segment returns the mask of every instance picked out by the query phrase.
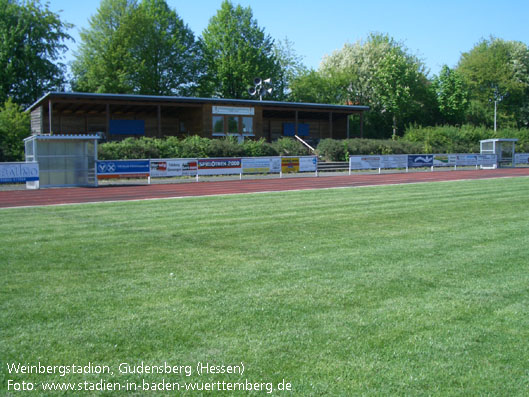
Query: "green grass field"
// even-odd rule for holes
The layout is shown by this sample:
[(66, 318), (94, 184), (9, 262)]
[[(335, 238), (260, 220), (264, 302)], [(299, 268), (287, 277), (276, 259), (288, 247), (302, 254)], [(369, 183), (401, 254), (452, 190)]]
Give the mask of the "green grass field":
[[(0, 304), (0, 395), (56, 395), (42, 390), (41, 382), (108, 382), (115, 383), (208, 382), (226, 383), (262, 382), (261, 391), (238, 391), (235, 395), (297, 395), (301, 396), (402, 395), (528, 395), (529, 385), (529, 178), (490, 180), (166, 200), (0, 210)], [(8, 366), (17, 363), (29, 365), (107, 365), (113, 373), (101, 374), (31, 374), (9, 373)], [(141, 364), (150, 365), (190, 365), (192, 374), (121, 374), (120, 363)], [(197, 374), (197, 363), (244, 367), (244, 373)], [(62, 392), (67, 395), (158, 395), (162, 392), (116, 392)], [(166, 395), (230, 395), (234, 392), (179, 390)], [(35, 391), (26, 393), (12, 391), (24, 381), (34, 383)], [(282, 381), (291, 383), (292, 391), (277, 390)]]

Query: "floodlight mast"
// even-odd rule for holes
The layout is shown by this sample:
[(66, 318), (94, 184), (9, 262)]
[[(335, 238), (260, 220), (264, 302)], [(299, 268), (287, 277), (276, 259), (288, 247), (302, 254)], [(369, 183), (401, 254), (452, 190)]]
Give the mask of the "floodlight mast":
[(253, 82), (255, 86), (248, 89), (248, 93), (252, 96), (256, 96), (259, 95), (259, 100), (262, 101), (263, 96), (268, 95), (266, 94), (271, 94), (273, 90), (271, 87), (267, 88), (266, 89), (265, 84), (271, 84), (271, 79), (269, 78), (262, 80), (261, 78), (257, 77), (255, 77)]
[(493, 86), (494, 89), (493, 98), (489, 99), (489, 101), (494, 101), (494, 132), (498, 131), (497, 130), (497, 103), (502, 101), (507, 95), (508, 97), (508, 93), (502, 94), (500, 93), (498, 88), (497, 86)]

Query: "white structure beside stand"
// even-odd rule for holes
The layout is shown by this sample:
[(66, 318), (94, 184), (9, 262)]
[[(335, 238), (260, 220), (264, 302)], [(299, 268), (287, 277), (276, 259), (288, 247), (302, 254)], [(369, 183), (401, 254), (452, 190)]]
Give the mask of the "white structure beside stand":
[(39, 181), (31, 182), (26, 182), (27, 188), (34, 189), (41, 187), (93, 186), (97, 186), (96, 168), (97, 154), (97, 142), (100, 135), (32, 135), (25, 139), (25, 162), (37, 162), (39, 166)]
[(497, 157), (497, 162), (492, 166), (482, 166), (480, 167), (486, 169), (497, 168), (515, 168), (515, 144), (519, 139), (496, 138), (498, 139), (494, 139), (480, 140), (480, 154), (495, 154)]

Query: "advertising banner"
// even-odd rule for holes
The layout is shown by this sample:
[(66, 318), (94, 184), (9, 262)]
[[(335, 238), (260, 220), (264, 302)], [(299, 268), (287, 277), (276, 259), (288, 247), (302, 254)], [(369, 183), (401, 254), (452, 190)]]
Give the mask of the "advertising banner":
[(270, 167), (270, 173), (280, 173), (281, 171), (281, 158), (279, 157), (273, 157), (271, 158)]
[(383, 155), (385, 156), (381, 156), (380, 163), (380, 168), (388, 169), (395, 168), (405, 168), (407, 167), (408, 155)]
[(148, 177), (150, 172), (150, 160), (103, 160), (101, 161), (97, 161), (97, 175), (98, 179), (116, 178), (125, 177)]
[(282, 157), (281, 160), (281, 170), (283, 173), (298, 172), (299, 172), (300, 162), (300, 161), (299, 157)]
[(150, 161), (150, 177), (167, 177), (190, 176), (195, 176), (197, 173), (197, 159), (158, 159)]
[(515, 156), (515, 163), (518, 164), (529, 164), (529, 153), (516, 153)]
[(12, 163), (0, 163), (0, 183), (19, 183), (35, 181), (39, 181), (39, 168), (38, 163), (34, 162), (14, 162)]
[(408, 155), (408, 167), (429, 167), (433, 166), (433, 161), (434, 157), (433, 155), (429, 155), (423, 154), (425, 155)]
[(243, 173), (269, 173), (271, 168), (271, 164), (272, 158), (260, 157), (262, 158), (243, 158), (242, 163)]
[(477, 164), (477, 155), (473, 154), (457, 154), (456, 156), (455, 154), (456, 164), (458, 166), (476, 166)]
[(433, 166), (437, 167), (452, 166), (456, 165), (456, 159), (455, 155), (441, 154), (434, 154), (433, 165)]
[(202, 159), (198, 159), (198, 175), (219, 175), (240, 174), (242, 171), (242, 158), (204, 158)]
[(310, 157), (300, 157), (299, 160), (299, 171), (302, 172), (315, 172), (317, 169), (317, 158), (316, 156), (312, 156)]
[(376, 169), (380, 168), (381, 156), (350, 156), (349, 160), (351, 169)]
[(478, 165), (489, 166), (494, 166), (497, 162), (497, 155), (493, 154), (479, 154), (481, 155), (477, 155), (477, 157)]

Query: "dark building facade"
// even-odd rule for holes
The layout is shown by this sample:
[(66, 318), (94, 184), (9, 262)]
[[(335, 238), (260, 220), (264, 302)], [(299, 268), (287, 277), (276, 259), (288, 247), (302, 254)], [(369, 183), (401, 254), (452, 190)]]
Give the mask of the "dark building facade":
[(27, 111), (31, 113), (31, 129), (33, 134), (84, 134), (103, 133), (107, 140), (118, 140), (132, 136), (160, 137), (198, 135), (205, 137), (220, 137), (230, 135), (242, 138), (262, 138), (271, 141), (283, 136), (292, 136), (297, 135), (309, 141), (317, 141), (324, 138), (344, 139), (349, 137), (351, 115), (358, 115), (360, 120), (357, 135), (363, 136), (363, 112), (369, 110), (368, 106), (346, 105), (333, 105), (268, 101), (184, 97), (52, 92), (47, 94), (29, 107)]

